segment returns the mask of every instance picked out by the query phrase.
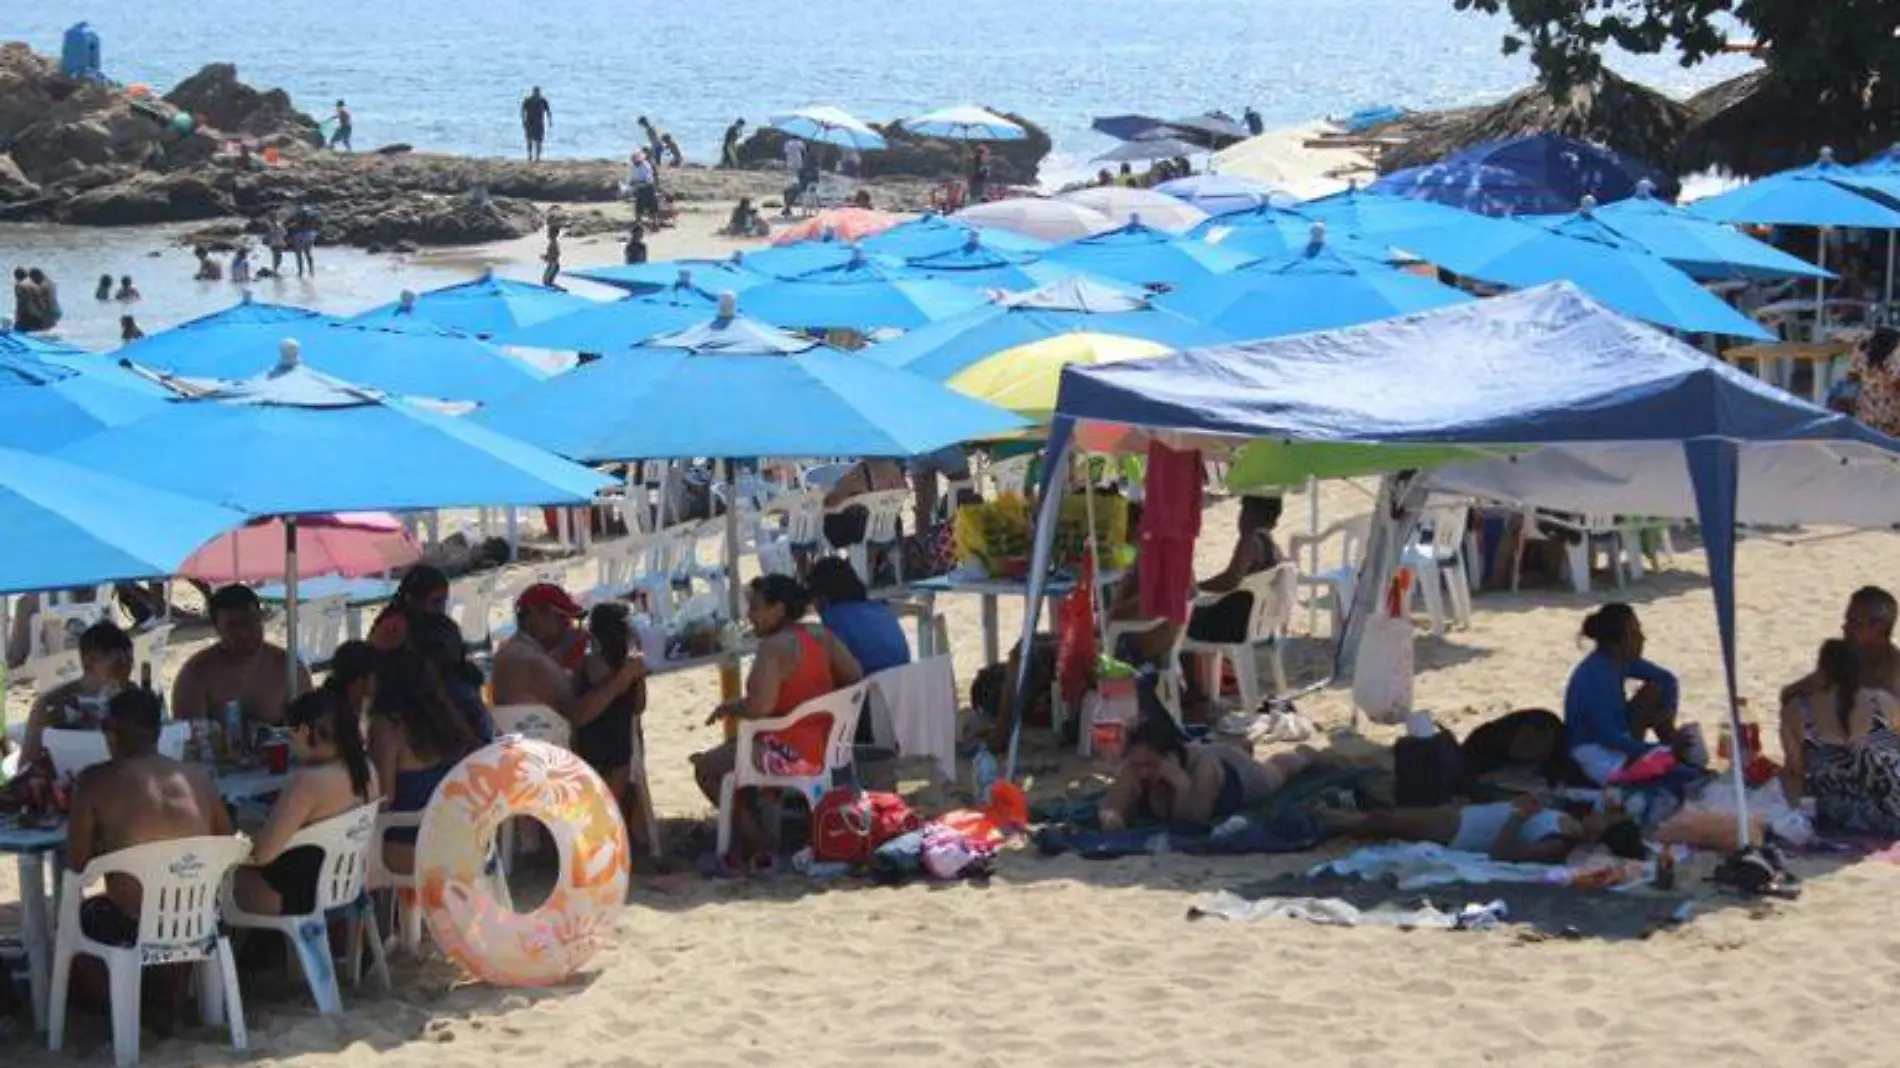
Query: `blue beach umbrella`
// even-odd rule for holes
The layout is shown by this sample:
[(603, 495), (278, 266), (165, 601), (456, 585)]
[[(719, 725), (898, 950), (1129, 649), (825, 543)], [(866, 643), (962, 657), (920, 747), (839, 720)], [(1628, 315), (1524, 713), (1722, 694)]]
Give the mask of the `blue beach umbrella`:
[(1828, 272), (1724, 224), (1705, 219), (1684, 208), (1658, 200), (1642, 188), (1636, 196), (1592, 209), (1594, 216), (1621, 235), (1651, 251), (1694, 278), (1707, 281), (1729, 279), (1771, 280), (1787, 278), (1827, 278)]
[(1588, 195), (1602, 205), (1634, 196), (1644, 182), (1673, 198), (1678, 187), (1668, 175), (1645, 162), (1631, 158), (1605, 146), (1546, 132), (1475, 145), (1452, 154), (1445, 162), (1473, 163), (1514, 172), (1536, 186), (1553, 192), (1565, 202), (1564, 211), (1575, 207)]
[(1321, 237), (1290, 257), (1260, 260), (1218, 277), (1157, 298), (1157, 304), (1241, 340), (1266, 338), (1333, 329), (1468, 302), (1474, 298), (1429, 278), (1401, 271), (1379, 262), (1347, 254), (1333, 248)]
[(733, 315), (647, 341), (631, 351), (631, 358), (604, 359), (584, 366), (472, 417), (487, 427), (586, 463), (644, 458), (767, 456), (914, 456), (962, 441), (1005, 435), (1026, 425), (1020, 417), (915, 375)]
[(961, 141), (1014, 141), (1026, 139), (1027, 134), (1023, 127), (983, 108), (968, 105), (945, 108), (901, 121), (900, 125), (911, 132), (922, 136)]
[(78, 352), (44, 341), (10, 333), (0, 333), (0, 446), (39, 452), (50, 452), (103, 429), (139, 418), (163, 407), (170, 393), (121, 369), (113, 368), (115, 375), (102, 368), (90, 374), (75, 368), (70, 361), (103, 359), (81, 355), (61, 358), (60, 352)]
[(1767, 340), (1773, 336), (1669, 263), (1584, 212), (1549, 220), (1525, 221), (1480, 220), (1487, 225), (1464, 232), (1452, 228), (1420, 232), (1402, 238), (1402, 247), (1441, 267), (1464, 276), (1518, 289), (1558, 281), (1571, 281), (1601, 303), (1629, 317), (1674, 330)]
[(77, 463), (0, 447), (0, 594), (71, 588), (171, 575), (204, 544), (246, 522), (242, 513), (199, 500), (156, 489)]
[(746, 292), (746, 313), (756, 320), (787, 328), (849, 329), (864, 333), (880, 329), (910, 330), (978, 308), (987, 301), (980, 293), (947, 282), (923, 278), (855, 251), (850, 261), (766, 283)]
[(757, 249), (746, 254), (744, 266), (771, 281), (800, 277), (813, 272), (842, 267), (859, 260), (877, 264), (894, 271), (902, 271), (903, 264), (900, 258), (866, 251), (859, 245), (837, 239), (828, 232), (825, 236), (813, 240)]
[(402, 327), (419, 319), (453, 332), (484, 339), (503, 335), (598, 303), (560, 289), (501, 278), (488, 271), (481, 278), (414, 295), (405, 293), (399, 300), (358, 315), (349, 321), (357, 325)]
[(501, 339), (511, 345), (563, 351), (606, 354), (623, 349), (656, 335), (670, 333), (705, 320), (718, 310), (719, 296), (697, 287), (693, 270), (681, 268), (673, 286), (663, 290), (595, 306), (535, 325)]
[(872, 346), (866, 355), (893, 367), (903, 368), (932, 381), (945, 381), (974, 363), (1006, 350), (1066, 333), (1085, 332), (1150, 340), (1179, 350), (1226, 343), (1234, 339), (1204, 324), (1156, 306), (1151, 298), (1079, 277), (1026, 293), (1014, 295), (968, 313)]
[(812, 142), (827, 144), (863, 151), (886, 149), (885, 139), (867, 124), (836, 107), (826, 106), (811, 106), (769, 119), (768, 126), (785, 134)]
[[(1299, 253), (1312, 242), (1316, 221), (1296, 211), (1264, 204), (1259, 207), (1212, 217), (1188, 231), (1186, 236), (1257, 258), (1287, 257)], [(1328, 226), (1326, 241), (1335, 250), (1366, 259), (1392, 263), (1397, 257), (1388, 245), (1380, 241), (1361, 238)]]
[(980, 234), (984, 247), (993, 251), (1007, 253), (1030, 253), (1044, 251), (1052, 246), (1048, 242), (1002, 229), (975, 226), (962, 220), (933, 213), (928, 213), (860, 241), (860, 247), (867, 253), (891, 256), (906, 261), (955, 251), (963, 247), (972, 233)]
[(1204, 173), (1171, 180), (1154, 186), (1154, 191), (1182, 200), (1213, 216), (1271, 205), (1287, 207), (1297, 203), (1297, 199), (1264, 183), (1236, 175), (1216, 173)]
[(1694, 203), (1689, 210), (1699, 217), (1725, 223), (1832, 228), (1900, 229), (1900, 211), (1848, 183), (1867, 176), (1833, 161), (1831, 152), (1824, 152), (1818, 163), (1773, 174), (1729, 191)]
[(986, 240), (972, 231), (963, 246), (949, 251), (908, 260), (906, 266), (914, 274), (972, 289), (1014, 291), (1032, 290), (1076, 276), (1079, 272), (1073, 267), (1043, 262), (1041, 254), (1003, 251), (989, 247)]
[(1045, 253), (1045, 261), (1069, 266), (1079, 271), (1128, 284), (1156, 288), (1173, 288), (1197, 282), (1233, 269), (1248, 261), (1249, 256), (1145, 225), (1136, 217), (1122, 227), (1057, 246)]
[(143, 375), (123, 367), (115, 356), (87, 351), (57, 338), (0, 329), (0, 361), (23, 362), (28, 365), (44, 364), (74, 372), (93, 380), (160, 399), (171, 398), (174, 394)]
[(691, 270), (698, 286), (714, 292), (741, 292), (768, 279), (768, 275), (751, 267), (747, 253), (736, 251), (724, 259), (684, 259), (578, 270), (567, 272), (572, 276), (639, 295), (663, 291), (677, 283), (680, 270)]
[(1518, 172), (1455, 157), (1434, 164), (1404, 169), (1381, 177), (1369, 186), (1370, 192), (1426, 201), (1492, 217), (1559, 213), (1574, 209), (1579, 201)]
[(272, 369), (281, 341), (297, 340), (302, 362), (316, 372), (397, 395), (487, 403), (539, 381), (545, 375), (492, 346), (418, 318), (390, 318), (384, 326), (361, 326), (305, 309), (248, 300), (128, 344), (113, 354), (121, 360), (179, 377), (237, 381)]
[(1327, 224), (1329, 236), (1336, 240), (1345, 235), (1382, 244), (1402, 245), (1405, 238), (1412, 235), (1450, 229), (1468, 234), (1485, 232), (1488, 227), (1509, 226), (1505, 222), (1429, 201), (1408, 199), (1354, 186), (1345, 191), (1301, 203), (1298, 208), (1301, 215)]

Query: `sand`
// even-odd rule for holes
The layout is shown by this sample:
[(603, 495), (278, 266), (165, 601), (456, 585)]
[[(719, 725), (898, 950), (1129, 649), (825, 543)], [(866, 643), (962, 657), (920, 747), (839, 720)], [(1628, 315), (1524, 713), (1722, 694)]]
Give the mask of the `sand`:
[[(1844, 867), (1805, 861), (1808, 889), (1799, 903), (1750, 906), (1709, 896), (1693, 923), (1637, 941), (1546, 939), (1508, 930), (1473, 934), (1325, 929), (1288, 921), (1187, 921), (1189, 903), (1209, 891), (1304, 868), (1314, 857), (1078, 861), (1011, 852), (990, 884), (886, 889), (798, 880), (715, 882), (694, 875), (638, 876), (613, 946), (563, 989), (522, 993), (460, 983), (447, 967), (398, 964), (396, 993), (347, 996), (344, 1016), (320, 1019), (296, 985), (245, 978), (256, 1062), (331, 1067), (366, 1064), (470, 1068), (499, 1064), (707, 1066), (778, 1065), (1256, 1065), (1292, 1059), (1319, 1065), (1630, 1064), (1843, 1065), (1885, 1063), (1896, 1030), (1885, 995), (1900, 976), (1900, 939), (1889, 919), (1900, 870), (1877, 862)], [(1739, 547), (1740, 676), (1761, 715), (1777, 687), (1806, 669), (1855, 586), (1892, 579), (1900, 563), (1900, 537), (1819, 529), (1750, 536)], [(1481, 594), (1470, 630), (1418, 640), (1418, 703), (1461, 732), (1508, 707), (1558, 704), (1582, 615), (1616, 592)], [(1703, 559), (1686, 550), (1671, 568), (1621, 592), (1641, 613), (1653, 658), (1681, 674), (1688, 714), (1712, 727), (1720, 705), (1720, 670)], [(702, 720), (717, 694), (717, 675), (705, 672), (657, 681), (646, 720), (650, 778), (676, 843), (711, 812), (692, 785), (685, 757), (717, 739)], [(976, 599), (945, 598), (960, 685), (967, 687), (982, 658)], [(236, 1061), (217, 1033), (195, 1032), (195, 1040), (147, 1041), (145, 1064), (176, 1065)], [(1198, 554), (1201, 574), (1217, 570), (1231, 545), (1236, 509), (1230, 501), (1213, 509)], [(1317, 642), (1296, 639), (1288, 664), (1296, 685), (1320, 679), (1326, 661)], [(1342, 483), (1320, 492), (1325, 522), (1366, 510), (1365, 493)], [(103, 1020), (79, 1015), (71, 1044), (95, 1064), (108, 1056)], [(1345, 694), (1323, 690), (1301, 706), (1326, 727), (1348, 722)], [(0, 1042), (8, 1065), (70, 1064), (17, 1037)], [(10, 925), (18, 888), (10, 865), (0, 866), (0, 925)], [(1085, 780), (1088, 769), (1072, 758), (1039, 791)], [(1307, 500), (1289, 498), (1282, 535), (1304, 528)], [(655, 242), (655, 257), (686, 252), (686, 238), (669, 233)], [(1018, 610), (1004, 605), (1005, 635), (1020, 626)], [(1684, 873), (1698, 893), (1707, 858)], [(1036, 738), (1035, 763), (1054, 759)]]

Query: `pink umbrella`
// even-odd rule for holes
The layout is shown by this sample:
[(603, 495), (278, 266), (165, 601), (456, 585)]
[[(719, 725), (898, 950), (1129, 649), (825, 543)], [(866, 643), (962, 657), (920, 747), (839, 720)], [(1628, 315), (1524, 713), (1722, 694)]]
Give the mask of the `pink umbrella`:
[[(357, 579), (413, 565), (423, 553), (396, 517), (387, 513), (341, 513), (333, 515), (302, 516), (298, 520), (298, 566), (300, 579), (331, 575)], [(286, 533), (282, 519), (267, 519), (219, 537), (198, 550), (182, 567), (180, 574), (215, 584), (283, 581), (286, 577)]]

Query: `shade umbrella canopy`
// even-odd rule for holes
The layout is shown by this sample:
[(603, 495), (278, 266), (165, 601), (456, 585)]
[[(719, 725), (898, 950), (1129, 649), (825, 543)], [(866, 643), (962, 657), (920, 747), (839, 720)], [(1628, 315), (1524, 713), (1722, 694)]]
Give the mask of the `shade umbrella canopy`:
[(861, 247), (868, 253), (892, 256), (907, 261), (962, 249), (972, 233), (981, 235), (984, 247), (997, 252), (1030, 253), (1045, 251), (1052, 243), (1003, 229), (978, 226), (959, 218), (929, 213), (884, 231), (861, 242)]
[(1488, 216), (1552, 214), (1576, 209), (1578, 200), (1513, 170), (1455, 158), (1434, 164), (1393, 172), (1373, 182), (1370, 191), (1432, 202)]
[(198, 546), (244, 522), (238, 512), (61, 459), (0, 447), (0, 594), (97, 586), (107, 583), (173, 575)]
[(1247, 255), (1151, 227), (1136, 218), (1125, 226), (1051, 249), (1045, 256), (1045, 261), (1066, 265), (1083, 272), (1134, 285), (1173, 288), (1197, 282), (1231, 270), (1248, 261)]
[(714, 292), (741, 292), (767, 279), (769, 275), (749, 267), (746, 253), (735, 251), (731, 256), (721, 259), (684, 259), (598, 268), (578, 269), (567, 273), (574, 277), (624, 290), (637, 295), (665, 290), (677, 284), (680, 270), (691, 271), (697, 285)]
[(783, 133), (809, 141), (854, 149), (859, 151), (882, 150), (887, 147), (885, 139), (867, 124), (838, 108), (829, 106), (812, 106), (771, 118), (766, 125)]
[(693, 271), (682, 269), (674, 285), (667, 289), (595, 306), (534, 325), (504, 339), (508, 344), (560, 351), (606, 354), (622, 349), (654, 336), (673, 332), (704, 320), (718, 310), (719, 296), (696, 286)]
[(1216, 148), (1246, 140), (1252, 135), (1247, 127), (1225, 116), (1209, 113), (1168, 118), (1156, 130), (1164, 135)]
[[(46, 453), (102, 430), (146, 415), (164, 406), (169, 393), (122, 370), (119, 378), (81, 372), (65, 361), (57, 362), (34, 354), (27, 344), (15, 343), (16, 334), (0, 334), (0, 446)], [(59, 351), (40, 346), (37, 352)]]
[(946, 385), (961, 393), (1004, 408), (1036, 423), (1046, 423), (1054, 410), (1061, 371), (1066, 366), (1078, 364), (1088, 365), (1154, 357), (1173, 351), (1167, 346), (1143, 339), (1114, 335), (1079, 332), (1061, 334), (1000, 352), (968, 366), (948, 379)]
[(735, 315), (643, 343), (629, 358), (598, 360), (472, 417), (488, 427), (585, 462), (605, 462), (644, 458), (764, 456), (914, 456), (959, 442), (1010, 434), (1026, 425), (1020, 418), (909, 373)]
[(850, 242), (837, 239), (836, 235), (822, 235), (814, 239), (791, 245), (767, 247), (749, 252), (743, 262), (746, 268), (765, 277), (767, 281), (794, 278), (817, 271), (842, 267), (860, 260), (876, 263), (893, 270), (902, 270), (902, 261), (898, 258), (867, 252)]
[(866, 355), (890, 366), (903, 368), (933, 381), (943, 381), (972, 364), (1000, 352), (1026, 344), (1070, 333), (1104, 334), (1148, 340), (1175, 350), (1224, 343), (1232, 338), (1205, 325), (1156, 306), (1149, 297), (1079, 277), (1029, 292), (1010, 296), (975, 311), (872, 346)]
[(1669, 176), (1647, 163), (1596, 143), (1548, 133), (1518, 137), (1476, 145), (1458, 152), (1446, 160), (1495, 167), (1514, 172), (1540, 188), (1555, 192), (1572, 209), (1586, 197), (1593, 197), (1601, 205), (1635, 196), (1642, 185), (1673, 192), (1674, 185)]
[(1111, 216), (1078, 203), (1056, 199), (1020, 197), (974, 205), (953, 215), (952, 220), (982, 228), (1002, 230), (1033, 239), (1052, 243), (1068, 241), (1113, 229), (1118, 223)]
[(450, 331), (478, 338), (503, 336), (597, 303), (555, 288), (501, 278), (490, 272), (475, 280), (409, 296), (358, 315), (349, 322), (359, 325), (401, 327), (420, 319)]
[(1695, 202), (1690, 210), (1696, 215), (1716, 222), (1788, 226), (1900, 229), (1900, 213), (1866, 193), (1843, 183), (1858, 176), (1826, 155), (1817, 163), (1764, 177), (1739, 188)]
[(1289, 257), (1258, 260), (1229, 273), (1156, 298), (1159, 305), (1241, 339), (1266, 338), (1333, 329), (1472, 301), (1469, 295), (1433, 280), (1339, 251), (1321, 239)]
[(0, 361), (23, 359), (70, 370), (92, 379), (125, 388), (157, 398), (169, 398), (172, 394), (146, 377), (123, 367), (115, 357), (88, 351), (55, 338), (0, 329)]
[(64, 458), (109, 470), (151, 486), (211, 501), (253, 516), (294, 516), (345, 511), (412, 511), (456, 507), (587, 503), (608, 481), (593, 472), (491, 432), (464, 418), (452, 417), (329, 378), (287, 359), (270, 373), (223, 385), (202, 397), (170, 401), (151, 415), (94, 435), (61, 451)]
[(1448, 271), (1494, 284), (1521, 288), (1561, 281), (1573, 282), (1596, 300), (1629, 317), (1674, 330), (1768, 340), (1772, 335), (1669, 263), (1583, 212), (1548, 221), (1488, 221), (1485, 227), (1464, 232), (1448, 228), (1405, 236), (1401, 245)]
[(1061, 194), (1058, 199), (1083, 205), (1118, 220), (1125, 221), (1137, 214), (1148, 226), (1176, 233), (1185, 232), (1209, 218), (1206, 212), (1180, 199), (1157, 190), (1128, 188), (1117, 186), (1096, 186)]
[(909, 330), (958, 315), (984, 304), (985, 296), (951, 283), (916, 276), (907, 270), (858, 253), (847, 262), (760, 285), (746, 292), (745, 313), (757, 320), (787, 328), (849, 329), (864, 333), (879, 329)]
[(1444, 229), (1453, 229), (1468, 233), (1496, 224), (1495, 220), (1460, 209), (1426, 200), (1417, 200), (1354, 186), (1343, 192), (1308, 201), (1299, 206), (1299, 212), (1308, 218), (1327, 223), (1330, 234), (1337, 237), (1342, 234), (1369, 239), (1390, 240), (1400, 236)]
[(1594, 208), (1594, 216), (1621, 234), (1695, 278), (1702, 280), (1742, 279), (1759, 280), (1832, 277), (1828, 272), (1762, 241), (1639, 191), (1638, 196)]
[(1199, 146), (1169, 137), (1158, 137), (1127, 141), (1093, 158), (1094, 162), (1139, 162), (1188, 157), (1205, 151)]
[(1298, 199), (1263, 182), (1234, 174), (1204, 173), (1171, 180), (1153, 187), (1153, 191), (1182, 201), (1209, 216), (1213, 216), (1271, 205), (1290, 208)]
[(824, 211), (774, 235), (770, 243), (775, 246), (785, 246), (816, 239), (828, 234), (835, 240), (855, 243), (894, 227), (901, 221), (900, 217), (889, 213), (858, 207), (847, 207)]
[(1026, 139), (1027, 133), (1021, 126), (986, 109), (968, 105), (945, 108), (901, 121), (905, 129), (922, 136), (961, 141), (1012, 141)]
[(1124, 114), (1097, 117), (1091, 120), (1091, 129), (1118, 140), (1132, 140), (1165, 124), (1165, 120), (1157, 117), (1137, 114)]
[(1316, 225), (1324, 228), (1325, 239), (1335, 249), (1361, 258), (1390, 263), (1401, 258), (1383, 241), (1362, 238), (1328, 227), (1298, 212), (1270, 206), (1256, 208), (1213, 217), (1188, 232), (1188, 236), (1222, 248), (1259, 258), (1282, 258), (1298, 254), (1313, 242)]
[[(300, 517), (297, 562), (299, 579), (334, 575), (349, 578), (363, 578), (409, 567), (422, 559), (422, 550), (395, 516), (385, 513), (345, 513)], [(202, 547), (179, 567), (177, 574), (214, 584), (282, 582), (288, 569), (286, 524), (280, 519), (264, 519), (222, 535)]]
[(274, 367), (281, 341), (297, 340), (303, 364), (323, 374), (398, 395), (485, 403), (513, 393), (546, 376), (494, 347), (422, 319), (392, 319), (384, 326), (360, 326), (305, 309), (247, 301), (127, 344), (115, 353), (120, 359), (170, 375), (196, 379), (240, 380)]
[(1010, 252), (991, 248), (973, 231), (962, 247), (934, 255), (907, 260), (907, 268), (916, 275), (976, 290), (1028, 291), (1075, 277), (1079, 273), (1071, 267), (1043, 262), (1040, 253)]

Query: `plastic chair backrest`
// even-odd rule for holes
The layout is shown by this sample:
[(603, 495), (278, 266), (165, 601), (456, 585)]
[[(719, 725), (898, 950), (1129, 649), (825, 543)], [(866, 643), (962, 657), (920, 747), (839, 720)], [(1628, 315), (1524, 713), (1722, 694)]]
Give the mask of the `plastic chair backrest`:
[(138, 880), (142, 893), (137, 949), (145, 965), (202, 959), (211, 955), (219, 935), (219, 889), (230, 870), (243, 861), (250, 851), (249, 841), (235, 836), (200, 836), (143, 844), (94, 858), (78, 878), (86, 886), (110, 874), (125, 874)]
[(779, 505), (784, 511), (787, 518), (786, 537), (793, 545), (808, 545), (821, 543), (822, 537), (824, 508), (822, 492), (813, 490), (802, 493), (790, 493), (781, 498)]
[[(830, 716), (831, 727), (827, 740), (825, 773), (819, 777), (828, 783), (831, 771), (850, 765), (855, 758), (855, 735), (870, 683), (862, 680), (853, 685), (811, 698), (779, 720), (795, 721), (817, 715)], [(749, 745), (758, 732), (755, 723), (741, 723), (739, 784), (743, 785), (749, 780), (771, 779), (751, 761)], [(815, 787), (816, 792), (822, 793), (822, 787)]]
[(489, 576), (473, 581), (457, 581), (451, 583), (449, 600), (445, 606), (445, 614), (460, 628), (465, 643), (485, 644), (489, 636), (488, 610), (494, 587), (494, 578)]
[(373, 802), (303, 828), (285, 843), (284, 851), (307, 847), (322, 849), (323, 857), (318, 880), (314, 912), (321, 913), (356, 902), (362, 894), (369, 876), (370, 852), (377, 844), (375, 830), (380, 808), (380, 802)]
[(154, 689), (161, 693), (168, 692), (166, 662), (170, 639), (173, 631), (173, 623), (161, 622), (136, 632), (132, 636), (134, 659), (134, 678), (141, 678), (141, 668), (149, 664)]
[(861, 505), (867, 509), (868, 515), (864, 540), (868, 543), (880, 545), (889, 544), (897, 540), (899, 523), (912, 498), (909, 490), (885, 490), (860, 495), (846, 501), (844, 506)]
[(1020, 495), (1024, 493), (1029, 470), (1035, 458), (1033, 455), (1023, 455), (989, 465), (989, 474), (998, 496), (1008, 493), (1012, 493)]
[(313, 668), (328, 661), (341, 642), (349, 609), (347, 599), (341, 595), (313, 599), (300, 606), (298, 619), (297, 652), (299, 658), (306, 667)]
[(1426, 517), (1432, 528), (1431, 546), (1434, 557), (1439, 560), (1449, 560), (1462, 550), (1469, 518), (1469, 509), (1462, 504), (1457, 506), (1435, 507), (1427, 510)]
[(1284, 633), (1290, 624), (1297, 594), (1298, 569), (1296, 563), (1288, 561), (1248, 576), (1237, 587), (1253, 594), (1246, 640), (1251, 644), (1260, 642)]
[[(53, 763), (56, 774), (63, 777), (76, 775), (90, 767), (107, 762), (111, 757), (104, 733), (98, 730), (82, 729), (48, 728), (42, 732), (42, 745)], [(157, 747), (159, 754), (174, 760), (183, 760), (190, 737), (189, 722), (175, 720), (161, 725)]]
[(512, 734), (566, 748), (570, 745), (571, 731), (570, 723), (556, 711), (544, 705), (510, 705), (493, 708), (491, 715), (497, 736)]

